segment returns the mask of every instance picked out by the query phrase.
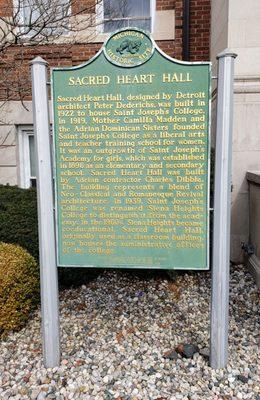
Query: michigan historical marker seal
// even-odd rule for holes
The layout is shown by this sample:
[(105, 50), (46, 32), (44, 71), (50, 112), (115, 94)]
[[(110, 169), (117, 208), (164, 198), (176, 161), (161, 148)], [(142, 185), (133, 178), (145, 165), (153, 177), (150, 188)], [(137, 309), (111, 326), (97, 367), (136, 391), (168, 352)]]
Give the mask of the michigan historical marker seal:
[(144, 63), (150, 59), (153, 53), (154, 49), (154, 43), (146, 32), (132, 28), (130, 29), (122, 30), (113, 34), (106, 43), (104, 47), (104, 52), (107, 59), (114, 64), (119, 66), (126, 67), (135, 67)]

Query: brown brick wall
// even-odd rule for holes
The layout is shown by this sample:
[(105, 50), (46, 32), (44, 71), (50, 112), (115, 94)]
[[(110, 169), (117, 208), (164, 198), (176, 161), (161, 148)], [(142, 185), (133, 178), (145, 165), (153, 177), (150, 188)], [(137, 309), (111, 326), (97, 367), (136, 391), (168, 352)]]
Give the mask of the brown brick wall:
[(0, 17), (7, 17), (12, 16), (13, 10), (13, 4), (12, 0), (0, 0)]
[[(48, 61), (51, 66), (67, 66), (78, 65), (95, 55), (102, 45), (99, 43), (97, 44), (52, 45), (44, 45), (32, 47), (28, 46), (12, 46), (8, 48), (1, 54), (0, 65), (0, 99), (11, 99), (28, 98), (30, 91), (30, 84), (29, 61), (39, 55)], [(210, 15), (210, 0), (191, 0), (190, 19), (190, 60), (209, 60)], [(159, 47), (168, 55), (177, 59), (182, 59), (183, 0), (157, 0), (157, 10), (175, 9), (175, 41), (158, 41)], [(84, 7), (88, 4), (93, 4), (95, 0), (73, 0), (80, 7)], [(8, 0), (0, 0), (0, 12), (4, 11), (3, 7), (8, 4)], [(10, 11), (10, 3), (8, 9)]]
[(176, 0), (175, 3), (175, 44), (174, 42), (175, 48), (175, 54), (174, 58), (182, 60), (182, 33), (183, 23), (182, 25), (183, 19), (183, 1), (181, 0)]
[(156, 8), (158, 11), (175, 10), (175, 41), (159, 41), (159, 45), (164, 52), (174, 58), (181, 59), (182, 57), (182, 0), (156, 0)]
[[(210, 0), (190, 0), (190, 39), (189, 43), (190, 47), (190, 61), (208, 61), (210, 58), (210, 8), (211, 10)], [(173, 1), (167, 0), (159, 0), (160, 8), (158, 8), (158, 0), (157, 1), (157, 9), (168, 9), (163, 7), (163, 3), (166, 8), (166, 4), (172, 3), (175, 10), (175, 40), (173, 45), (174, 47), (174, 57), (178, 59), (182, 59), (182, 47), (183, 25), (183, 0), (177, 0)]]
[(95, 9), (96, 3), (100, 2), (100, 0), (71, 0), (71, 6), (73, 15), (74, 14), (85, 13), (89, 14), (90, 13), (95, 13)]
[(0, 99), (30, 99), (30, 61), (39, 55), (48, 62), (50, 67), (69, 66), (78, 65), (89, 59), (95, 55), (101, 47), (101, 43), (85, 45), (84, 44), (66, 45), (44, 45), (32, 47), (12, 46), (6, 49), (1, 58), (0, 67)]
[(190, 61), (199, 61), (204, 60), (206, 61), (210, 59), (210, 8), (210, 0), (190, 0)]
[(175, 5), (175, 0), (157, 0), (156, 3), (156, 9), (159, 10), (170, 10), (174, 9)]
[[(96, 43), (94, 44), (75, 44), (70, 46), (62, 45), (43, 45), (35, 47), (30, 47), (14, 46), (10, 47), (3, 53), (0, 64), (0, 99), (19, 99), (21, 98), (25, 100), (30, 99), (30, 61), (39, 55), (48, 62), (50, 67), (67, 66), (73, 66), (81, 64), (95, 55), (99, 50), (102, 45), (101, 43)], [(173, 41), (161, 41), (157, 43), (161, 49), (167, 54), (173, 57), (174, 56), (173, 45)]]

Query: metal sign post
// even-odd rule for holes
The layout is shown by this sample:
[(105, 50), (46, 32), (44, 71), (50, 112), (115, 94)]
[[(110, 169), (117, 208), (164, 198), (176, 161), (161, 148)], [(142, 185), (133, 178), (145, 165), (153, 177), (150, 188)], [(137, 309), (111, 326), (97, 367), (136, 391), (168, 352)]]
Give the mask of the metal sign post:
[(39, 237), (40, 259), (41, 293), (42, 325), (44, 361), (46, 367), (53, 367), (58, 366), (60, 361), (59, 336), (58, 286), (57, 271), (55, 249), (54, 216), (53, 193), (53, 188), (51, 164), (50, 130), (47, 82), (47, 62), (38, 56), (31, 62), (32, 76), (32, 82), (34, 125), (36, 145), (37, 185), (38, 223)]
[(229, 298), (229, 274), (230, 252), (230, 222), (231, 188), (231, 170), (232, 148), (233, 105), (233, 90), (234, 68), (234, 61), (236, 54), (226, 50), (218, 55), (219, 64), (218, 69), (217, 121), (216, 140), (214, 203), (213, 256), (212, 286), (211, 321), (211, 347), (210, 364), (212, 368), (216, 369), (225, 367), (228, 359), (228, 320)]

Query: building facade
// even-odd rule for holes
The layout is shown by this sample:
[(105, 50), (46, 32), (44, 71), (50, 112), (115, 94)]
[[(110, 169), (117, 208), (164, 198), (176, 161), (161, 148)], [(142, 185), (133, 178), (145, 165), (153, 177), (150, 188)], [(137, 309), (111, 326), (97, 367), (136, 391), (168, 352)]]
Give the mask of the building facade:
[[(3, 78), (0, 83), (1, 109), (2, 120), (0, 124), (0, 183), (19, 186), (25, 188), (35, 185), (34, 149), (33, 128), (32, 105), (30, 93), (30, 71), (29, 62), (38, 55), (48, 61), (50, 67), (79, 65), (95, 55), (109, 35), (109, 32), (124, 26), (136, 25), (141, 28), (150, 30), (159, 47), (170, 56), (179, 59), (183, 58), (183, 36), (187, 35), (184, 24), (185, 0), (160, 0), (124, 1), (124, 6), (128, 3), (132, 6), (124, 14), (128, 17), (120, 18), (113, 18), (113, 15), (109, 16), (109, 5), (119, 2), (103, 0), (97, 4), (92, 0), (75, 0), (72, 5), (92, 12), (92, 17), (95, 21), (88, 30), (79, 31), (71, 38), (66, 32), (50, 44), (45, 43), (35, 46), (30, 44), (32, 39), (28, 37), (28, 43), (8, 46), (1, 54), (2, 61), (0, 66)], [(189, 59), (193, 61), (209, 59), (210, 5), (210, 0), (189, 0), (189, 28), (188, 47)], [(0, 0), (0, 18), (12, 17), (12, 7), (4, 0)], [(84, 11), (80, 15), (84, 19)]]
[[(231, 250), (231, 258), (235, 263), (243, 260), (242, 242), (248, 242), (249, 235), (247, 170), (260, 170), (260, 71), (259, 67), (260, 57), (260, 39), (259, 30), (260, 4), (259, 0), (188, 0), (124, 0), (124, 14), (117, 10), (119, 2), (114, 0), (102, 0), (97, 3), (92, 0), (71, 0), (71, 10), (81, 18), (91, 21), (88, 29), (79, 29), (74, 36), (65, 31), (49, 44), (45, 41), (35, 46), (30, 35), (23, 43), (12, 44), (1, 50), (1, 61), (0, 98), (1, 102), (0, 135), (0, 184), (17, 185), (24, 188), (34, 186), (36, 181), (34, 159), (34, 139), (31, 96), (30, 91), (30, 61), (38, 55), (48, 61), (50, 67), (79, 65), (89, 59), (97, 53), (111, 31), (126, 26), (135, 26), (149, 30), (161, 49), (171, 57), (191, 61), (213, 61), (213, 75), (217, 73), (216, 55), (227, 47), (238, 54), (235, 64), (235, 94), (233, 146)], [(0, 27), (7, 18), (12, 19), (16, 2), (11, 0), (0, 0)], [(214, 131), (216, 92), (213, 85), (213, 101), (212, 111), (213, 122), (212, 143), (214, 146)], [(32, 5), (33, 0), (18, 0)], [(28, 19), (28, 8), (23, 18)]]

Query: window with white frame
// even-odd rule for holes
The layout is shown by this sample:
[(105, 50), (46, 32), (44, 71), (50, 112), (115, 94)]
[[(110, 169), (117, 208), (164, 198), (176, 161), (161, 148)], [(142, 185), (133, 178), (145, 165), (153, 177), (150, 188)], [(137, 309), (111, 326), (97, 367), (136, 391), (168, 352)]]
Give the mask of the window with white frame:
[(44, 37), (54, 35), (58, 36), (67, 32), (67, 31), (64, 25), (64, 19), (70, 15), (70, 0), (15, 0), (14, 4), (16, 4), (15, 8), (18, 16), (20, 29), (28, 36), (32, 37), (35, 35), (41, 35)]
[(20, 187), (24, 188), (35, 187), (36, 185), (36, 173), (35, 150), (35, 145), (33, 127), (31, 126), (24, 126), (18, 128), (18, 134), (19, 156), (20, 183)]
[[(18, 135), (19, 157), (20, 187), (25, 188), (36, 187), (36, 158), (35, 139), (33, 127), (32, 125), (24, 125), (18, 127)], [(51, 140), (50, 139), (51, 147), (51, 155), (53, 160), (53, 154), (52, 137), (53, 139), (52, 130), (52, 126), (50, 126), (50, 130)]]
[(127, 27), (134, 27), (143, 29), (151, 32), (152, 30), (155, 7), (155, 0), (103, 0), (103, 10), (104, 32), (110, 32)]

